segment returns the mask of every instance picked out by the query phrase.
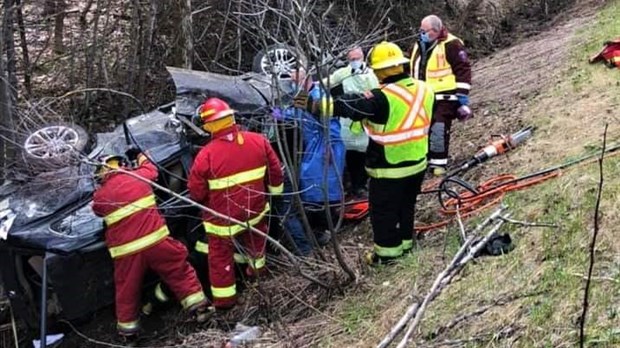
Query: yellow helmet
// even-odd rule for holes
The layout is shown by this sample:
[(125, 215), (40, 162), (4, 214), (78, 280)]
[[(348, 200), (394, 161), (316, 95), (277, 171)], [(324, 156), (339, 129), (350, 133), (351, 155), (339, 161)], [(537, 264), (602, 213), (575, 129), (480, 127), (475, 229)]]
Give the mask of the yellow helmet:
[(399, 46), (391, 42), (383, 41), (373, 47), (370, 53), (369, 57), (370, 63), (370, 67), (375, 70), (383, 69), (409, 63), (409, 59), (405, 58), (403, 53)]
[(121, 167), (127, 166), (128, 161), (124, 156), (120, 155), (108, 155), (100, 158), (99, 163), (95, 171), (95, 175), (98, 179), (102, 179), (104, 177), (109, 173), (118, 169)]

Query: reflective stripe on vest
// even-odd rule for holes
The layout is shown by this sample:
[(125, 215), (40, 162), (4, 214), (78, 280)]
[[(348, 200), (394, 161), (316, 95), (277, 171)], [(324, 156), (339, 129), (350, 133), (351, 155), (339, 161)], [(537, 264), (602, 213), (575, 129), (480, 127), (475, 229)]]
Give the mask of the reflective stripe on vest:
[(138, 212), (152, 207), (156, 205), (156, 201), (155, 196), (151, 194), (128, 204), (105, 216), (104, 220), (107, 226), (110, 226)]
[(254, 226), (261, 222), (264, 217), (267, 213), (271, 207), (266, 202), (265, 207), (261, 213), (257, 216), (247, 221), (242, 225), (237, 224), (228, 226), (217, 225), (207, 221), (202, 222), (207, 233), (225, 237), (231, 237), (247, 229), (247, 225)]
[(201, 290), (197, 292), (189, 295), (185, 297), (185, 298), (181, 300), (181, 304), (184, 309), (190, 309), (195, 306), (206, 301), (206, 298), (202, 290)]
[(219, 287), (211, 286), (211, 291), (214, 299), (221, 299), (228, 298), (232, 297), (236, 295), (236, 284), (226, 287)]
[[(462, 43), (462, 40), (452, 34), (448, 34), (447, 39), (442, 41), (437, 42), (437, 46), (433, 49), (426, 65), (425, 80), (436, 93), (447, 91), (455, 90), (458, 88), (470, 89), (462, 86), (460, 88), (457, 84), (456, 79), (451, 66), (447, 60), (445, 50), (445, 45), (451, 41), (458, 40)], [(414, 78), (419, 78), (419, 64), (420, 56), (414, 63), (414, 60), (419, 50), (419, 45), (415, 44), (411, 57), (410, 67)]]
[(208, 180), (209, 189), (214, 190), (218, 190), (228, 188), (233, 186), (242, 184), (254, 181), (263, 179), (265, 176), (266, 166), (261, 166), (261, 167), (239, 173), (222, 178), (212, 179)]
[(405, 167), (387, 168), (373, 168), (365, 167), (366, 171), (370, 177), (375, 178), (379, 178), (394, 179), (401, 178), (416, 174), (421, 172), (425, 170), (427, 166), (427, 161), (425, 157), (421, 162), (414, 165), (409, 166)]
[(394, 247), (383, 247), (376, 244), (374, 246), (374, 252), (375, 252), (377, 256), (384, 257), (397, 257), (402, 256), (403, 252), (402, 245), (401, 245)]
[[(404, 142), (425, 138), (429, 133), (430, 122), (422, 105), (426, 95), (426, 89), (419, 90), (420, 83), (417, 83), (415, 96), (407, 89), (395, 84), (388, 84), (382, 89), (386, 95), (390, 95), (401, 100), (406, 106), (406, 115), (399, 121), (399, 125), (394, 131), (381, 132), (373, 129), (368, 121), (364, 125), (367, 133), (372, 140), (381, 145), (398, 144)], [(390, 115), (390, 117), (398, 117), (398, 115)], [(384, 128), (387, 126), (378, 126)]]
[(124, 244), (117, 246), (109, 248), (110, 253), (112, 258), (116, 258), (130, 254), (134, 253), (147, 248), (159, 242), (164, 239), (169, 235), (169, 231), (166, 224), (159, 229), (140, 238)]
[[(195, 245), (195, 250), (201, 253), (208, 255), (209, 253), (209, 248), (208, 243), (206, 243), (201, 241), (197, 241)], [(234, 253), (234, 262), (238, 264), (243, 264), (247, 263), (247, 261), (246, 257), (239, 253)]]
[[(373, 178), (400, 178), (416, 174), (426, 169), (426, 158), (428, 150), (428, 135), (434, 100), (434, 93), (423, 81), (415, 81), (410, 78), (405, 78), (395, 84), (385, 85), (382, 90), (389, 103), (389, 115), (385, 124), (377, 124), (365, 119), (364, 125), (371, 140), (383, 147), (385, 159), (390, 166), (383, 168), (366, 168), (367, 173)], [(403, 167), (391, 167), (404, 162), (416, 162)]]

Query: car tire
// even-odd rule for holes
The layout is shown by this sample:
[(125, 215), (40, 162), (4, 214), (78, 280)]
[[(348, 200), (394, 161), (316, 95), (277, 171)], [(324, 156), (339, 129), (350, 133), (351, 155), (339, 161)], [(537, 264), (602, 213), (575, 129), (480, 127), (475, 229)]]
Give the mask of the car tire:
[(289, 78), (291, 70), (301, 66), (305, 67), (307, 64), (307, 57), (290, 46), (282, 44), (275, 44), (277, 45), (272, 45), (260, 51), (254, 56), (252, 68), (253, 72), (271, 76), (275, 72), (279, 78)]
[(75, 124), (65, 123), (54, 123), (44, 125), (29, 133), (22, 143), (22, 154), (24, 161), (28, 168), (37, 171), (46, 171), (55, 170), (69, 166), (78, 162), (80, 153), (84, 153), (88, 150), (90, 137), (85, 129)]

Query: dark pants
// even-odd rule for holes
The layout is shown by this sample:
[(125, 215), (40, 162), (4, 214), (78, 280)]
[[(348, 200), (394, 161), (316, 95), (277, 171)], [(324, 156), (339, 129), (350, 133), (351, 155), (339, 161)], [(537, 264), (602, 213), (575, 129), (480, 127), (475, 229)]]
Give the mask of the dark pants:
[(350, 179), (351, 183), (351, 191), (355, 193), (357, 191), (361, 189), (366, 189), (368, 178), (365, 168), (366, 153), (357, 151), (348, 150), (346, 153), (346, 167), (349, 174)]
[(428, 152), (429, 165), (444, 166), (448, 164), (451, 122), (456, 118), (459, 103), (455, 101), (437, 101), (435, 104), (431, 125), (429, 139), (429, 154)]
[[(409, 250), (414, 240), (414, 219), (416, 199), (420, 191), (425, 171), (408, 177), (396, 179), (381, 179), (371, 178), (369, 186), (370, 218), (373, 230), (373, 237), (375, 245), (375, 253), (381, 257), (397, 257), (402, 255), (402, 246), (409, 243)], [(381, 250), (390, 250), (385, 254), (381, 256)]]

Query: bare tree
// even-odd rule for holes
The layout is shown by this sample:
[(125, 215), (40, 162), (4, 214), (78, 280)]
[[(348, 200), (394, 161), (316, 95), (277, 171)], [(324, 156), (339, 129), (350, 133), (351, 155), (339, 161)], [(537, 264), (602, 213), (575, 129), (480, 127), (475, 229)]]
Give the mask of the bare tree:
[[(8, 154), (8, 146), (7, 148), (8, 141), (11, 137), (10, 131), (12, 128), (13, 103), (10, 90), (11, 88), (7, 75), (4, 57), (4, 55), (0, 54), (0, 180), (4, 180), (6, 175), (6, 169)], [(3, 24), (2, 26), (3, 30), (8, 26), (6, 22), (9, 19), (7, 14), (10, 10), (4, 7)], [(4, 32), (0, 37), (0, 53), (5, 51), (5, 37)]]
[(185, 68), (190, 69), (192, 68), (192, 64), (194, 52), (192, 30), (191, 0), (179, 0), (179, 10), (181, 18), (181, 27), (179, 33), (179, 42), (183, 66)]

